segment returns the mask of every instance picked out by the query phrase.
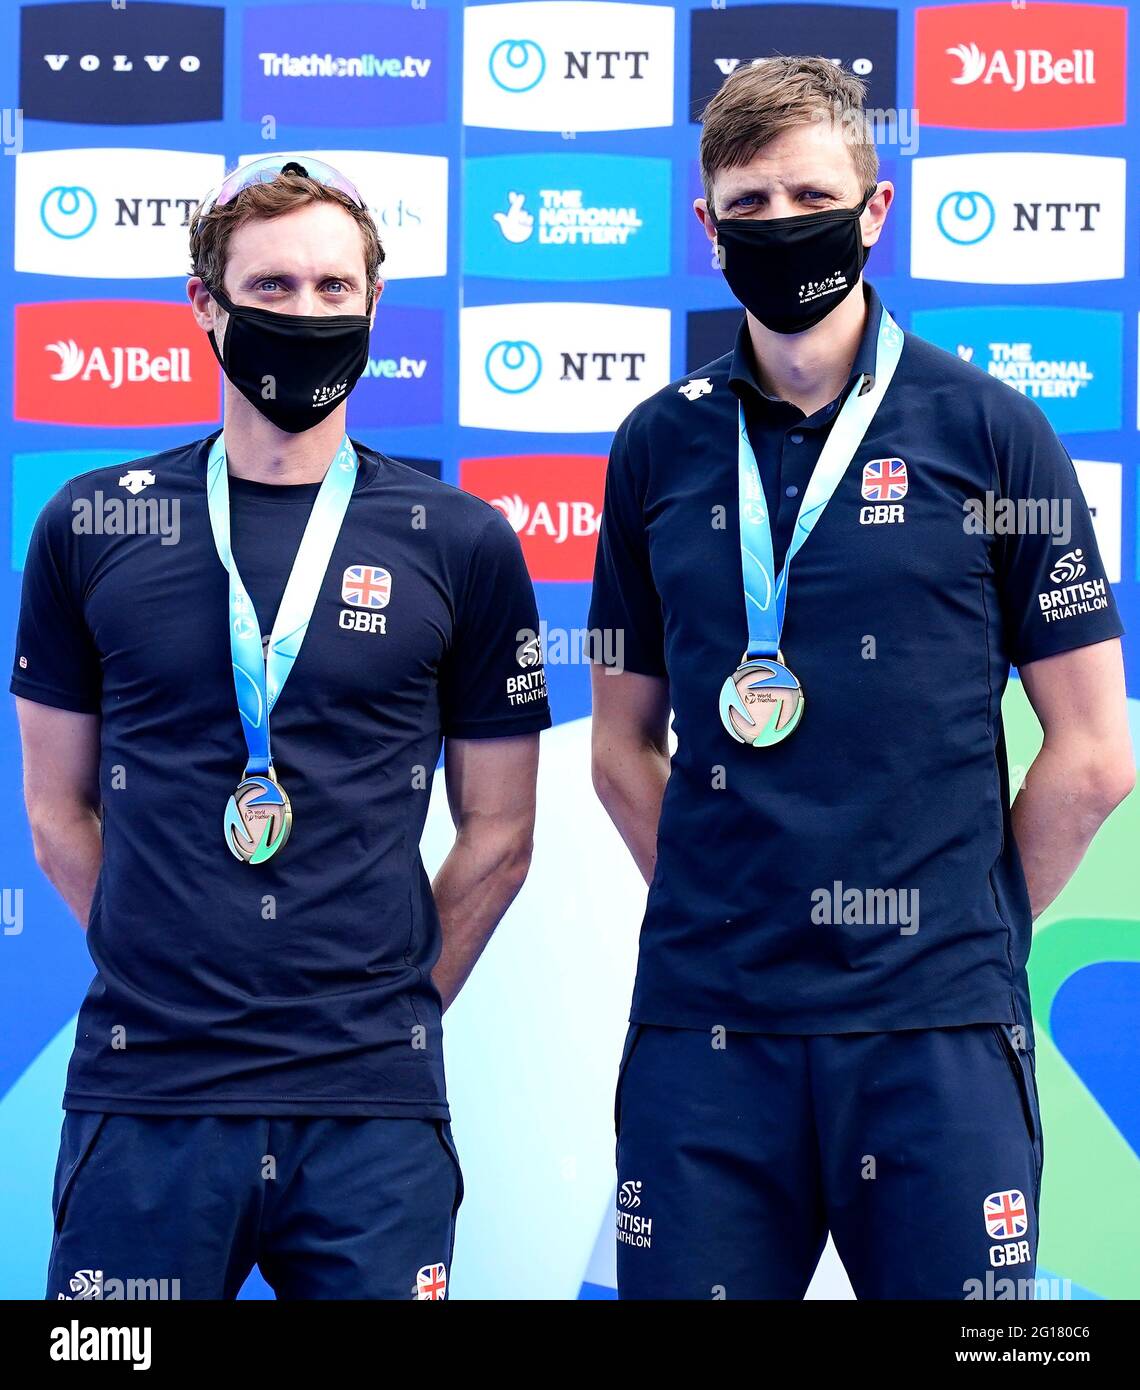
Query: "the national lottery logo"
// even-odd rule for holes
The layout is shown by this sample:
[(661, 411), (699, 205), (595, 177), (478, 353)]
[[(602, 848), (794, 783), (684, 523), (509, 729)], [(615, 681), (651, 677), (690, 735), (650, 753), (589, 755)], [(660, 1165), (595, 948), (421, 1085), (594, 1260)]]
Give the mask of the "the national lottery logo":
[(360, 564), (349, 566), (343, 573), (341, 597), (342, 601), (355, 607), (375, 609), (387, 607), (391, 594), (392, 577), (388, 569)]
[(908, 488), (908, 477), (906, 462), (898, 458), (872, 460), (863, 467), (862, 482), (862, 495), (865, 500), (877, 502), (898, 501), (906, 496)]
[(464, 266), (469, 274), (512, 280), (558, 281), (615, 280), (668, 275), (670, 268), (670, 195), (672, 172), (670, 161), (637, 156), (563, 154), (477, 157), (466, 161), (464, 169)]
[(913, 332), (970, 363), (1039, 405), (1058, 434), (1120, 429), (1124, 343), (1123, 317), (1119, 312), (1034, 305), (1002, 305), (915, 311), (912, 324)]
[(1001, 1240), (1024, 1235), (1028, 1228), (1028, 1216), (1025, 1198), (1019, 1190), (1011, 1189), (990, 1194), (984, 1199), (983, 1212), (987, 1232), (991, 1239)]
[(416, 1272), (416, 1301), (437, 1301), (446, 1299), (447, 1276), (445, 1264), (435, 1263), (423, 1267)]

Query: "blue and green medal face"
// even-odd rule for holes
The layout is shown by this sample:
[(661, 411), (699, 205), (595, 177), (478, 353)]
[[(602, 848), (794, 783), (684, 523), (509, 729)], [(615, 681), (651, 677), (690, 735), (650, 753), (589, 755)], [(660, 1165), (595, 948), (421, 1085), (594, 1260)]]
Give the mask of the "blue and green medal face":
[(797, 730), (806, 707), (802, 686), (784, 662), (780, 647), (792, 561), (817, 523), (861, 443), (898, 364), (905, 337), (884, 308), (880, 321), (873, 382), (863, 377), (850, 389), (805, 489), (782, 571), (776, 576), (770, 519), (755, 456), (746, 430), (743, 405), (738, 403), (738, 474), (740, 547), (748, 642), (741, 664), (723, 683), (719, 697), (719, 715), (724, 728), (737, 743), (756, 748), (772, 747)]
[(345, 435), (318, 492), (276, 615), (267, 650), (263, 654), (254, 608), (238, 572), (230, 547), (229, 492), (224, 436), (219, 436), (211, 450), (207, 467), (207, 502), (216, 549), (229, 577), (229, 625), (231, 656), (237, 705), (249, 755), (243, 777), (226, 806), (223, 821), (224, 842), (231, 853), (242, 863), (262, 864), (281, 851), (289, 839), (293, 821), (291, 802), (275, 776), (270, 747), (270, 716), (300, 650), (354, 486), (358, 462), (353, 446)]
[(227, 803), (224, 821), (226, 845), (239, 861), (257, 864), (266, 861), (284, 847), (292, 827), (292, 812), (289, 800), (270, 769), (266, 776), (257, 775), (245, 778), (239, 785)]
[(767, 747), (779, 742), (795, 731), (803, 714), (804, 700), (800, 683), (786, 666), (773, 658), (745, 661), (724, 683), (720, 697), (720, 715), (725, 728), (736, 741), (758, 748)]

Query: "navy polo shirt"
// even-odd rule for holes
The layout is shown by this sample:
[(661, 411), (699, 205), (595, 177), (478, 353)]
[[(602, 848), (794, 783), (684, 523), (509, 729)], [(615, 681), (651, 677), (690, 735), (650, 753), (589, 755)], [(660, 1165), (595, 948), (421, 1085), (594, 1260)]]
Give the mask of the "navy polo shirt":
[[(781, 651), (806, 692), (803, 719), (789, 739), (764, 750), (737, 744), (719, 722), (717, 695), (747, 646), (738, 519), (736, 420), (738, 393), (776, 522), (777, 556), (782, 559), (803, 491), (839, 404), (805, 419), (794, 406), (762, 398), (745, 327), (733, 351), (653, 394), (621, 423), (611, 448), (589, 626), (621, 631), (613, 665), (668, 680), (677, 742), (659, 824), (657, 861), (642, 928), (632, 1019), (665, 1026), (819, 1033), (940, 1027), (990, 1021), (1030, 1025), (1026, 967), (1032, 915), (1011, 825), (1000, 702), (1012, 666), (1120, 635), (1122, 629), (1071, 460), (1037, 405), (985, 373), (909, 333), (892, 383), (825, 511), (793, 563)], [(985, 524), (987, 494), (997, 517), (1000, 501), (1064, 505), (1072, 529), (1065, 540)], [(867, 321), (852, 374), (872, 370), (882, 305), (866, 285)], [(883, 463), (903, 461), (906, 480)]]
[[(68, 1109), (160, 1114), (383, 1115), (447, 1118), (439, 998), (430, 978), (440, 947), (439, 919), (418, 848), (442, 741), (528, 734), (550, 726), (543, 674), (520, 649), (539, 622), (518, 539), (501, 514), (482, 501), (357, 444), (360, 463), (352, 495), (298, 658), (272, 714), (273, 761), (295, 811), (291, 840), (271, 861), (257, 866), (239, 863), (224, 844), (223, 812), (248, 757), (236, 705), (227, 628), (228, 579), (215, 550), (204, 493), (212, 438), (74, 479), (49, 500), (35, 527), (26, 563), (12, 691), (39, 704), (100, 715), (103, 860), (86, 936), (96, 973), (81, 1009), (64, 1100)], [(279, 486), (231, 478), (231, 536), (235, 556), (265, 634), (270, 631), (318, 485)], [(107, 528), (128, 472), (152, 479), (135, 498), (177, 510), (176, 542)], [(102, 531), (77, 521), (102, 516)]]

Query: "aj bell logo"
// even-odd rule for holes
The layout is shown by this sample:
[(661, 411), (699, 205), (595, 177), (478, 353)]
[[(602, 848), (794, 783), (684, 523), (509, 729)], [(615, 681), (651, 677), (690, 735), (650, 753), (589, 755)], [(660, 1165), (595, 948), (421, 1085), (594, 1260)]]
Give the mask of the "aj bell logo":
[(391, 598), (392, 576), (388, 570), (380, 567), (359, 564), (347, 567), (342, 578), (341, 601), (350, 606), (341, 610), (338, 620), (340, 628), (350, 631), (386, 634), (386, 615), (378, 610), (386, 608)]
[(102, 348), (96, 347), (85, 353), (73, 339), (45, 344), (44, 350), (56, 354), (59, 359), (58, 369), (50, 377), (51, 381), (99, 380), (115, 391), (125, 382), (185, 383), (191, 381), (189, 348), (172, 347), (167, 354), (152, 354), (144, 347), (114, 347), (109, 358)]
[(964, 86), (980, 82), (984, 85), (1002, 84), (1019, 93), (1027, 86), (1067, 85), (1095, 85), (1094, 50), (1090, 48), (1072, 49), (1066, 56), (1055, 58), (1048, 49), (1013, 49), (1008, 57), (1005, 50), (997, 48), (991, 56), (972, 43), (956, 45), (946, 50), (947, 55), (958, 60), (961, 65), (960, 74), (950, 79), (953, 85)]
[(559, 545), (563, 544), (570, 538), (588, 538), (599, 533), (602, 513), (586, 500), (549, 502), (539, 500), (532, 509), (518, 494), (507, 494), (490, 499), (492, 505), (503, 514), (516, 534), (528, 537), (543, 535)]

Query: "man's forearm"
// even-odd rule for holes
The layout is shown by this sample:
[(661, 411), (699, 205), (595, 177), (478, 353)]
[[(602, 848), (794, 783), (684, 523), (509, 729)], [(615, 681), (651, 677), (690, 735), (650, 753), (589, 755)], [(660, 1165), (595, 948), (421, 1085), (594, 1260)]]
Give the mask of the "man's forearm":
[(433, 972), (433, 980), (441, 996), (444, 1010), (454, 1001), (494, 931), (525, 880), (530, 861), (531, 845), (515, 836), (467, 835), (462, 829), (433, 882), (433, 894), (441, 922), (442, 950)]
[(102, 862), (102, 841), (99, 816), (94, 809), (82, 808), (67, 812), (56, 812), (51, 817), (33, 817), (33, 839), (37, 863), (85, 929), (88, 923), (91, 905)]
[(670, 770), (668, 753), (647, 742), (635, 749), (618, 751), (595, 747), (593, 778), (595, 789), (607, 813), (622, 837), (646, 883), (651, 882), (655, 870), (657, 850), (657, 833), (664, 793)]
[(1097, 831), (1131, 786), (1131, 769), (1108, 774), (1094, 762), (1078, 758), (1060, 749), (1051, 749), (1047, 741), (1030, 768), (1024, 785), (1015, 798), (1012, 809), (1012, 823), (1025, 874), (1033, 917), (1038, 916), (1059, 894), (1075, 872)]

